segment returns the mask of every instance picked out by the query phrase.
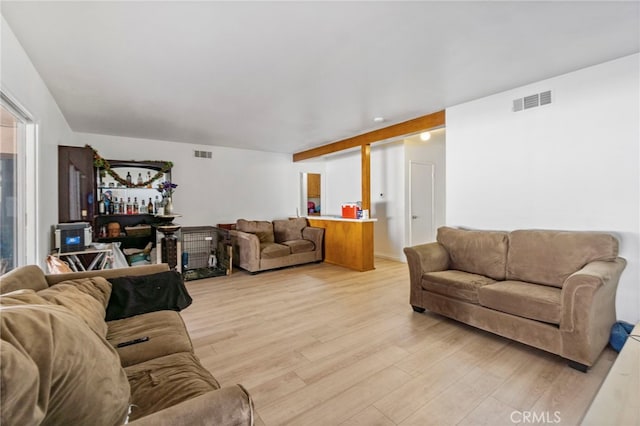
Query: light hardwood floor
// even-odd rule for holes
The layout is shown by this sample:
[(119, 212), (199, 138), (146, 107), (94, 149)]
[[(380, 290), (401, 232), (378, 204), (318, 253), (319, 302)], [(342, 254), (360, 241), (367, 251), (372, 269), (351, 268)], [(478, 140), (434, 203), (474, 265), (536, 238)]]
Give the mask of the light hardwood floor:
[(357, 272), (326, 264), (315, 264), (252, 275), (239, 271), (229, 276), (188, 282), (187, 287), (195, 302), (182, 313), (200, 360), (223, 385), (241, 383), (251, 392), (255, 403), (258, 425), (496, 425), (531, 424), (531, 420), (566, 425), (578, 424), (616, 357), (614, 352), (608, 348), (587, 375), (571, 369), (558, 357), (433, 314), (414, 314), (408, 302), (409, 287), (407, 264), (376, 258), (376, 271)]

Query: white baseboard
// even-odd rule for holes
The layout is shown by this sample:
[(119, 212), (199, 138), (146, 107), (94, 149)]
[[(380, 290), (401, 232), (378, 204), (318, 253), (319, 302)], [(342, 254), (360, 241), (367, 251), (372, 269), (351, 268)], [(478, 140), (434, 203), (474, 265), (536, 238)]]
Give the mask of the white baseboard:
[(374, 253), (374, 257), (376, 257), (389, 260), (396, 261), (404, 263), (407, 263), (405, 257), (399, 257), (391, 255), (376, 253)]

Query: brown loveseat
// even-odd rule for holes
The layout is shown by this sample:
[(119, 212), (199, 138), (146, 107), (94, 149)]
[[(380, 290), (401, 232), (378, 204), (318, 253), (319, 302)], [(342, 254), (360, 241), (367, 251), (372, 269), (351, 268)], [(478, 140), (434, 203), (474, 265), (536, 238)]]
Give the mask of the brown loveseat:
[[(105, 278), (153, 274), (169, 270), (166, 265), (158, 265), (57, 275), (45, 275), (39, 267), (32, 265), (16, 269), (0, 278), (1, 367), (0, 425), (30, 425), (41, 424), (64, 425), (121, 425), (129, 414), (130, 424), (138, 425), (253, 425), (253, 408), (250, 396), (240, 385), (221, 387), (194, 355), (191, 341), (179, 313), (174, 311), (157, 311), (112, 321), (105, 322), (105, 310), (110, 298), (112, 286)], [(118, 348), (116, 344), (147, 336), (149, 341)]]
[(270, 221), (248, 221), (244, 219), (238, 219), (235, 230), (230, 231), (231, 238), (234, 251), (233, 258), (234, 264), (252, 273), (266, 270), (307, 263), (323, 261), (323, 245), (324, 229), (308, 226), (306, 218), (296, 218)]
[(584, 371), (593, 364), (607, 344), (611, 327), (616, 320), (615, 297), (619, 278), (626, 264), (625, 260), (618, 256), (618, 240), (607, 233), (567, 231), (519, 230), (509, 232), (470, 230), (443, 227), (438, 230), (437, 242), (405, 248), (410, 274), (410, 302), (416, 312), (422, 312), (426, 309), (480, 328), (559, 355), (569, 360), (571, 366)]

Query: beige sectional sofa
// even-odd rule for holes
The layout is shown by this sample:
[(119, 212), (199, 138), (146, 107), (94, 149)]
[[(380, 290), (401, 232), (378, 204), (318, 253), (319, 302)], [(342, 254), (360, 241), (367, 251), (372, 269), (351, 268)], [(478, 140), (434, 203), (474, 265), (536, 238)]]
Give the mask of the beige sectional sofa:
[[(214, 377), (202, 366), (193, 351), (192, 344), (179, 312), (167, 310), (151, 312), (105, 323), (105, 310), (110, 299), (111, 285), (105, 278), (152, 274), (169, 270), (166, 265), (160, 265), (46, 276), (39, 267), (31, 265), (16, 269), (0, 278), (1, 366), (0, 425), (121, 425), (129, 416), (129, 423), (139, 425), (253, 425), (253, 408), (250, 396), (240, 385), (221, 387)], [(142, 337), (149, 337), (148, 341), (118, 348), (117, 344)]]
[(252, 273), (256, 273), (260, 271), (313, 262), (319, 262), (323, 260), (323, 247), (324, 229), (309, 226), (305, 217), (272, 221), (250, 221), (243, 219), (239, 219), (236, 224), (236, 230), (230, 231), (233, 248), (233, 260), (234, 264)]
[(569, 360), (572, 367), (585, 371), (592, 365), (607, 344), (611, 327), (616, 320), (615, 299), (618, 280), (627, 262), (618, 256), (618, 240), (610, 234), (593, 232), (536, 230), (518, 230), (510, 232), (471, 230), (443, 227), (438, 230), (437, 242), (405, 248), (410, 275), (410, 303), (417, 312), (428, 310), (561, 356)]

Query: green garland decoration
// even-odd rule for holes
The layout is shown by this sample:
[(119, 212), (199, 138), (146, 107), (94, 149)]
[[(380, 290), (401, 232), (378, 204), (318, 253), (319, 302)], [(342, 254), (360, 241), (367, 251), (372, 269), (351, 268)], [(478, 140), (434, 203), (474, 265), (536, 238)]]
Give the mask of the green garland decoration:
[(169, 161), (164, 162), (162, 161), (154, 161), (157, 162), (164, 163), (161, 169), (149, 179), (141, 183), (127, 182), (126, 178), (124, 178), (111, 168), (109, 161), (100, 156), (94, 148), (87, 144), (86, 147), (90, 148), (93, 152), (93, 161), (95, 167), (104, 170), (119, 183), (127, 187), (138, 188), (146, 187), (154, 181), (162, 177), (162, 175), (173, 168), (173, 163)]

